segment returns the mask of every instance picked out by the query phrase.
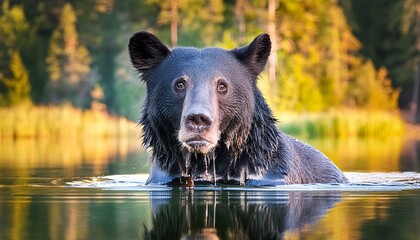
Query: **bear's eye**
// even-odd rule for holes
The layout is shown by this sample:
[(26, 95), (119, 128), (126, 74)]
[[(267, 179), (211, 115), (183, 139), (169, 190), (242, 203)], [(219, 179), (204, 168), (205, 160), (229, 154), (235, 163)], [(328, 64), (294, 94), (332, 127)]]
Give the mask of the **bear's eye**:
[(174, 85), (174, 89), (179, 92), (184, 90), (186, 86), (185, 85), (185, 80), (183, 79), (179, 79), (175, 81)]
[(217, 87), (217, 89), (218, 93), (223, 94), (225, 94), (227, 92), (228, 88), (228, 87), (227, 83), (223, 80), (219, 80)]
[(185, 84), (183, 82), (179, 82), (176, 84), (176, 88), (179, 90), (181, 90), (185, 88)]

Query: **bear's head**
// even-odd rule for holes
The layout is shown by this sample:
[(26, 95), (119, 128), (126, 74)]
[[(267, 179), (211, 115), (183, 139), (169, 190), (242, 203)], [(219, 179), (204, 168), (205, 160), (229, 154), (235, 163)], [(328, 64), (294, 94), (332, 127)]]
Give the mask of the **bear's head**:
[(154, 159), (162, 161), (161, 165), (170, 165), (181, 156), (187, 154), (207, 154), (214, 152), (216, 148), (221, 147), (236, 154), (240, 152), (249, 134), (255, 113), (256, 91), (256, 81), (257, 77), (265, 67), (271, 48), (270, 36), (266, 34), (259, 35), (247, 46), (228, 51), (220, 48), (207, 48), (201, 49), (185, 47), (179, 47), (171, 50), (166, 46), (155, 36), (147, 32), (138, 32), (131, 37), (129, 44), (129, 52), (132, 64), (140, 74), (147, 87), (147, 95), (144, 105), (141, 122), (143, 126), (143, 139), (146, 146), (153, 148)]

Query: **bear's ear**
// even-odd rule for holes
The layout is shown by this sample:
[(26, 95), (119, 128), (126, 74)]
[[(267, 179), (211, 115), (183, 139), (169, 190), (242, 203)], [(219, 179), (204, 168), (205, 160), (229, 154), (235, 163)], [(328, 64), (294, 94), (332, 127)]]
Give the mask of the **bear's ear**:
[(128, 45), (130, 58), (133, 66), (141, 73), (145, 73), (156, 66), (167, 57), (171, 53), (167, 46), (160, 41), (156, 36), (150, 33), (141, 31), (134, 34), (131, 38)]
[(247, 46), (239, 48), (233, 49), (232, 51), (235, 57), (249, 69), (250, 69), (252, 73), (256, 75), (260, 74), (263, 70), (267, 62), (271, 49), (271, 43), (270, 36), (265, 33), (259, 35)]

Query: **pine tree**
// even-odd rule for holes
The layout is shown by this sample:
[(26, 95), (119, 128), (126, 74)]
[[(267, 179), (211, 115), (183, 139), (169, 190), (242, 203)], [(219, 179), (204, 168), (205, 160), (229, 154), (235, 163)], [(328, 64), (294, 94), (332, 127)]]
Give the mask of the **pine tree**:
[(0, 105), (10, 106), (27, 103), (31, 102), (30, 97), (30, 86), (28, 73), (23, 63), (19, 52), (20, 48), (19, 44), (24, 32), (28, 29), (28, 27), (22, 7), (16, 6), (10, 8), (9, 1), (4, 1), (2, 4), (2, 15), (0, 15), (0, 96)]
[(278, 38), (278, 82), (266, 82), (260, 85), (274, 111), (321, 111), (336, 107), (357, 107), (383, 109), (391, 109), (396, 107), (395, 100), (399, 93), (390, 86), (386, 69), (378, 70), (359, 54), (361, 44), (353, 34), (343, 13), (336, 0), (325, 0), (313, 1), (301, 0), (291, 1), (281, 0), (276, 15)]
[(0, 101), (4, 103), (8, 106), (13, 106), (21, 104), (27, 104), (31, 102), (30, 97), (30, 87), (28, 74), (19, 54), (17, 51), (13, 51), (11, 54), (9, 70), (9, 77), (6, 76), (0, 77), (0, 83), (3, 84), (7, 91)]
[(50, 78), (49, 86), (50, 100), (52, 103), (57, 104), (64, 102), (70, 102), (78, 106), (84, 106), (88, 105), (88, 91), (92, 88), (92, 84), (89, 80), (89, 76), (91, 59), (90, 55), (86, 47), (79, 43), (76, 27), (76, 16), (73, 8), (70, 3), (66, 3), (62, 10), (59, 24), (52, 35), (48, 55), (46, 59), (47, 68)]

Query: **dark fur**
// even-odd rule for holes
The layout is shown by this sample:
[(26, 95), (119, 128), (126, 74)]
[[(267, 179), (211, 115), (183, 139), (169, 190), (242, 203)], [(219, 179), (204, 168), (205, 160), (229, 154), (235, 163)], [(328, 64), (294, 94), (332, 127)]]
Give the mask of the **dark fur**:
[[(141, 120), (144, 144), (152, 149), (152, 168), (148, 183), (167, 183), (186, 174), (191, 174), (196, 181), (213, 181), (211, 173), (215, 162), (217, 181), (224, 182), (234, 181), (251, 185), (272, 185), (288, 183), (343, 183), (347, 181), (344, 175), (327, 157), (315, 149), (283, 133), (277, 129), (271, 112), (256, 84), (257, 76), (264, 68), (271, 50), (271, 43), (268, 34), (260, 34), (250, 45), (229, 51), (217, 48), (198, 49), (194, 48), (177, 48), (170, 50), (155, 36), (146, 32), (138, 32), (130, 39), (129, 50), (132, 64), (141, 74), (147, 86), (147, 94)], [(214, 117), (219, 134), (217, 143), (204, 150), (193, 150), (186, 148), (187, 144), (179, 142), (180, 128), (185, 129), (185, 115), (188, 110), (183, 108), (195, 107), (197, 101), (209, 108), (209, 115)], [(202, 88), (194, 88), (196, 92), (188, 92), (188, 99), (194, 99), (187, 102), (185, 93), (173, 93), (173, 81), (184, 75), (190, 76), (192, 84), (203, 84)], [(217, 79), (220, 75), (229, 81), (229, 92), (226, 96), (218, 95), (207, 88), (209, 79)], [(209, 92), (212, 97), (202, 99), (198, 97)], [(216, 114), (210, 109), (217, 109)]]

